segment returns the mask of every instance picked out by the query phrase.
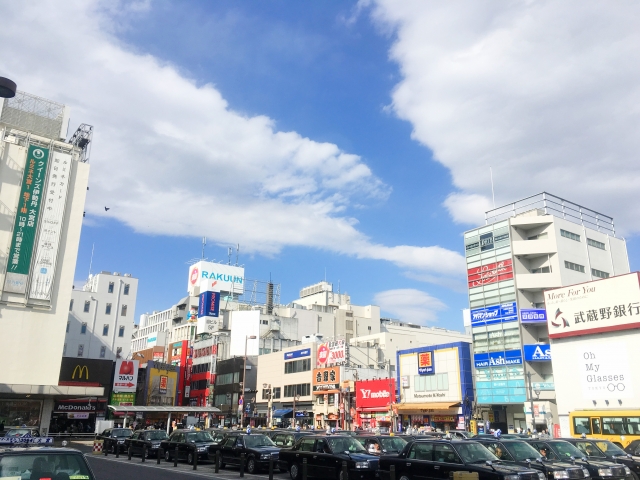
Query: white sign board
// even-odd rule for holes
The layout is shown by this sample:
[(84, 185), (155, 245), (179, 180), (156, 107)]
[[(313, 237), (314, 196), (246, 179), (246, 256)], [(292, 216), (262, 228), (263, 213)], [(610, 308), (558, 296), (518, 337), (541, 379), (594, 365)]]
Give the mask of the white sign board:
[(51, 300), (56, 265), (62, 228), (63, 224), (72, 160), (71, 155), (59, 152), (53, 152), (44, 202), (41, 208), (42, 210), (39, 234), (35, 252), (35, 258), (30, 289), (30, 298), (41, 300)]
[[(259, 351), (260, 325), (260, 310), (252, 310), (250, 311), (232, 311), (230, 317), (230, 327), (231, 332), (230, 339), (230, 356), (245, 356), (245, 341), (246, 339), (247, 355), (258, 355)], [(249, 339), (247, 338), (254, 335), (257, 339)]]
[(640, 327), (640, 290), (639, 273), (634, 273), (613, 277), (606, 279), (545, 291), (545, 300), (549, 333), (550, 339), (630, 329)]
[(188, 288), (189, 295), (195, 295), (196, 286), (199, 290), (198, 295), (205, 291), (218, 291), (241, 295), (244, 293), (244, 267), (239, 267), (203, 261), (201, 261), (189, 267)]
[(590, 399), (621, 399), (633, 397), (633, 386), (629, 359), (626, 346), (623, 342), (590, 342), (576, 347), (576, 358), (578, 365), (582, 365), (579, 371), (582, 384), (583, 397)]
[(120, 359), (116, 361), (116, 366), (113, 385), (113, 391), (118, 393), (125, 392), (136, 392), (139, 364), (138, 360), (128, 360)]
[(317, 363), (316, 368), (347, 365), (349, 359), (348, 350), (348, 345), (344, 339), (333, 341), (319, 344), (317, 348)]

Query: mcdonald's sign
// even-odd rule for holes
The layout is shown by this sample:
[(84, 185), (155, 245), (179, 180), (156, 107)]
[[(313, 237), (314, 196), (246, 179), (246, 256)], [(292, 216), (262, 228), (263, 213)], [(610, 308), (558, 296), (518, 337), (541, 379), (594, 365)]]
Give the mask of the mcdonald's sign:
[(62, 386), (82, 386), (109, 387), (112, 381), (114, 361), (109, 360), (87, 359), (79, 358), (63, 357), (61, 365), (59, 380), (58, 384)]

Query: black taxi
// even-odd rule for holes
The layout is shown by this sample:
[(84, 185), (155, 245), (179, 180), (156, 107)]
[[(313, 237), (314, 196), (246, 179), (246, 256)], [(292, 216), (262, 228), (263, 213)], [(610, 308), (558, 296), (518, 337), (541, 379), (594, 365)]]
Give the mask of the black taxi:
[(47, 479), (66, 480), (71, 479), (96, 480), (94, 475), (82, 452), (68, 448), (34, 447), (24, 447), (0, 448), (0, 478), (21, 479)]
[(264, 468), (268, 468), (270, 461), (273, 460), (274, 466), (278, 466), (280, 448), (276, 446), (270, 438), (263, 434), (257, 433), (251, 433), (250, 429), (248, 432), (237, 431), (231, 432), (219, 443), (209, 447), (208, 455), (210, 460), (215, 460), (218, 450), (218, 464), (219, 468), (225, 468), (226, 465), (240, 465), (242, 453), (245, 455), (246, 467), (247, 472), (253, 474)]
[(411, 441), (399, 455), (384, 455), (380, 457), (380, 480), (389, 480), (390, 476), (391, 466), (395, 466), (395, 472), (397, 480), (448, 480), (453, 477), (454, 472), (460, 471), (477, 473), (480, 480), (546, 480), (546, 475), (531, 468), (501, 461), (484, 446), (477, 441), (453, 439), (449, 440), (430, 439)]
[(571, 443), (579, 449), (588, 460), (606, 460), (624, 465), (629, 468), (630, 472), (626, 472), (628, 477), (631, 472), (634, 480), (638, 480), (638, 475), (640, 475), (640, 457), (634, 457), (610, 441), (608, 440), (592, 438), (566, 438), (565, 440)]
[(394, 435), (359, 434), (355, 437), (363, 446), (367, 451), (368, 453), (379, 456), (383, 454), (399, 454), (404, 448), (408, 441), (404, 438)]

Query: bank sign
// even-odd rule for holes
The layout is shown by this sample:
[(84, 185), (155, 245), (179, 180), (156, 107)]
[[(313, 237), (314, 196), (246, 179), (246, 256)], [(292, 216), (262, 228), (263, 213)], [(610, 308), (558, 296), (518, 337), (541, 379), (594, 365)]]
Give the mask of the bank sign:
[(535, 344), (533, 345), (524, 345), (524, 353), (525, 361), (531, 362), (542, 361), (552, 361), (551, 355), (550, 346), (549, 344)]
[(210, 262), (201, 261), (189, 267), (188, 290), (189, 294), (193, 295), (196, 287), (200, 288), (200, 293), (207, 291), (218, 291), (242, 295), (244, 292), (244, 268), (228, 265), (219, 264)]
[(522, 351), (519, 349), (515, 350), (511, 350), (499, 352), (482, 353), (474, 354), (474, 360), (475, 368), (478, 369), (493, 367), (498, 367), (512, 365), (522, 365), (523, 363)]
[(516, 306), (516, 302), (511, 302), (498, 305), (475, 309), (470, 310), (471, 320), (472, 327), (510, 322), (519, 320)]

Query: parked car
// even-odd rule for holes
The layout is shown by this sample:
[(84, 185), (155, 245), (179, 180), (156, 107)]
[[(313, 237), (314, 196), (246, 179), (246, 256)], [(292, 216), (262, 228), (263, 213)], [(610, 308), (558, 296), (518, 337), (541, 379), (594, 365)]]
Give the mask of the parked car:
[(377, 435), (363, 434), (355, 437), (363, 446), (368, 453), (379, 456), (383, 454), (398, 454), (403, 450), (407, 443), (406, 439), (399, 436), (391, 435)]
[(571, 479), (589, 479), (590, 475), (589, 470), (578, 465), (575, 465), (569, 461), (551, 460), (543, 460), (539, 451), (525, 441), (508, 439), (483, 439), (478, 441), (486, 447), (497, 457), (502, 461), (509, 463), (510, 462), (536, 470), (544, 473), (548, 480)]
[(276, 446), (283, 448), (289, 448), (293, 446), (301, 436), (313, 435), (313, 432), (309, 431), (280, 431), (270, 437)]
[(13, 479), (70, 478), (89, 480), (96, 480), (94, 475), (82, 452), (74, 449), (66, 448), (40, 447), (30, 447), (28, 448), (12, 448), (0, 449), (0, 477)]
[(572, 444), (565, 440), (555, 439), (531, 439), (526, 441), (542, 454), (543, 459), (569, 461), (587, 469), (592, 479), (603, 480), (632, 480), (632, 476), (626, 477), (630, 472), (628, 468), (621, 465), (617, 465), (611, 462), (588, 460), (581, 451)]
[(302, 478), (302, 468), (303, 460), (307, 459), (308, 468), (307, 473), (309, 477), (320, 477), (341, 480), (348, 480), (343, 477), (342, 462), (346, 461), (350, 480), (375, 480), (378, 468), (378, 457), (367, 452), (359, 441), (349, 435), (308, 435), (300, 438), (294, 446), (280, 451), (280, 467), (289, 471), (292, 480), (298, 480)]
[(163, 451), (165, 460), (169, 462), (174, 460), (177, 447), (177, 460), (185, 460), (192, 465), (195, 457), (194, 446), (197, 450), (197, 454), (198, 460), (208, 460), (208, 448), (215, 444), (209, 432), (186, 429), (179, 429), (173, 431), (170, 437), (162, 441), (160, 447)]
[(229, 431), (217, 428), (208, 428), (210, 429), (206, 429), (206, 430), (211, 436), (215, 445), (222, 441)]
[(527, 467), (501, 461), (479, 442), (466, 440), (449, 440), (429, 439), (411, 441), (399, 455), (383, 455), (380, 459), (380, 476), (382, 480), (389, 480), (391, 465), (395, 467), (397, 480), (450, 479), (455, 471), (476, 472), (481, 480), (546, 480), (544, 474)]
[[(518, 434), (502, 434), (501, 433), (500, 438), (505, 439), (526, 439), (531, 438), (526, 435)], [(477, 439), (493, 439), (497, 438), (496, 435), (492, 434), (475, 434), (477, 435), (473, 435), (472, 439), (476, 440)]]
[(588, 460), (607, 460), (616, 463), (622, 464), (629, 468), (632, 474), (633, 480), (638, 480), (640, 473), (640, 458), (635, 458), (613, 443), (607, 440), (590, 438), (588, 439), (567, 438), (565, 440), (571, 443), (579, 449)]
[(632, 455), (639, 456), (640, 456), (640, 440), (634, 440), (630, 442), (628, 446), (624, 448), (625, 452)]
[(448, 430), (450, 431), (446, 432), (451, 438), (456, 438), (460, 439), (471, 438), (474, 436), (473, 432), (466, 431), (462, 430)]
[(17, 437), (22, 437), (27, 436), (36, 437), (40, 437), (39, 431), (37, 429), (26, 427), (21, 428), (14, 428), (7, 430), (3, 437), (10, 437), (8, 438)]
[(117, 450), (120, 452), (124, 451), (124, 443), (126, 439), (133, 435), (133, 430), (126, 428), (109, 428), (96, 436), (96, 439), (103, 440), (103, 450), (115, 454)]
[(130, 447), (133, 455), (143, 455), (143, 446), (147, 445), (145, 449), (147, 458), (155, 458), (160, 447), (162, 440), (169, 438), (165, 431), (161, 430), (139, 430), (132, 433), (132, 436), (125, 439), (123, 447), (125, 451), (128, 451)]
[(278, 466), (280, 448), (276, 446), (268, 436), (260, 433), (255, 434), (253, 433), (233, 432), (228, 434), (222, 442), (209, 448), (209, 459), (215, 460), (217, 451), (220, 451), (218, 463), (219, 468), (225, 468), (226, 465), (240, 465), (241, 459), (241, 455), (245, 453), (246, 469), (247, 472), (253, 474), (269, 466), (269, 461), (273, 458), (274, 466)]

